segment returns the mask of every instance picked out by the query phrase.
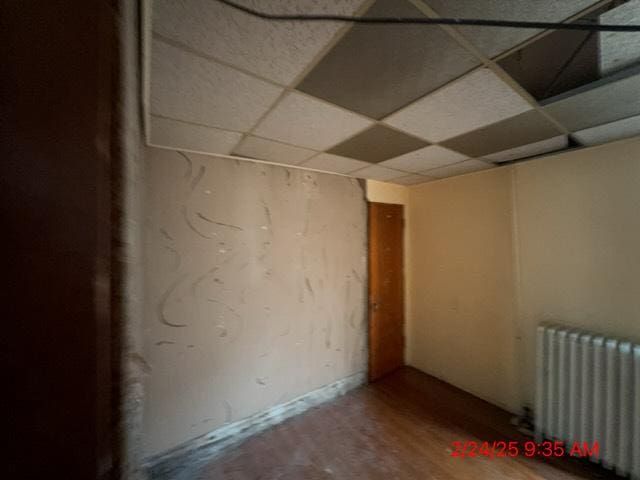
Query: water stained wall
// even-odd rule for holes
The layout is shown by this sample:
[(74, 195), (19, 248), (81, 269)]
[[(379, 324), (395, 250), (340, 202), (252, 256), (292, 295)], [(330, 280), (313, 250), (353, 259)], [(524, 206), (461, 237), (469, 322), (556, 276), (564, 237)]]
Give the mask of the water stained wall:
[(345, 377), (366, 370), (366, 203), (362, 186), (356, 179), (261, 164), (151, 148), (145, 150), (146, 185), (145, 200), (145, 360), (148, 364), (145, 388), (144, 431), (145, 454), (157, 454), (228, 423), (241, 419)]

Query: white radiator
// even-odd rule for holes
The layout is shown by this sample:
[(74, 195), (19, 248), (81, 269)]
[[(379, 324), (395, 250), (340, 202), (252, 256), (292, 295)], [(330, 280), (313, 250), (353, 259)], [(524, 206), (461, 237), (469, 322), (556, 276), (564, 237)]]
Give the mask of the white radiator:
[(597, 442), (600, 448), (599, 458), (590, 458), (621, 475), (640, 480), (640, 346), (629, 342), (577, 330), (544, 324), (537, 329), (537, 370), (535, 409), (536, 440), (549, 439), (563, 441), (567, 445), (586, 442), (591, 445)]

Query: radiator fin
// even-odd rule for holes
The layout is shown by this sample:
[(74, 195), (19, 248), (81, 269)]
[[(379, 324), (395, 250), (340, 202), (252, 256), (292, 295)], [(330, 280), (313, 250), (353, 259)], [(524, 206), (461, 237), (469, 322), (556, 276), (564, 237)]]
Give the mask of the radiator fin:
[(564, 441), (569, 447), (575, 442), (592, 446), (597, 442), (600, 449), (600, 457), (591, 457), (592, 461), (597, 462), (623, 476), (629, 476), (634, 480), (640, 480), (640, 345), (582, 331), (555, 326), (543, 325), (537, 329), (536, 387), (535, 410), (536, 440), (548, 439)]

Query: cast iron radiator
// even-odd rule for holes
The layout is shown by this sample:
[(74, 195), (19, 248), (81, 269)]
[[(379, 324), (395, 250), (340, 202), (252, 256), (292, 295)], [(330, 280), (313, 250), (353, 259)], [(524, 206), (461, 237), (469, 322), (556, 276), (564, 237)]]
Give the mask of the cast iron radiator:
[(549, 325), (540, 325), (537, 330), (537, 347), (535, 417), (536, 441), (545, 439), (561, 441), (566, 445), (599, 444), (599, 456), (590, 457), (592, 461), (601, 462), (604, 467), (615, 470), (618, 474), (640, 480), (640, 345), (579, 330)]

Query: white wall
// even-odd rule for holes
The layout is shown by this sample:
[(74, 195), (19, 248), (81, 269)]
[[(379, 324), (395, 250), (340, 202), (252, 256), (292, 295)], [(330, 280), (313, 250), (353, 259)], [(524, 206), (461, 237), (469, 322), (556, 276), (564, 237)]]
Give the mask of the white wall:
[(547, 320), (638, 340), (640, 336), (640, 138), (557, 155), (501, 168), (410, 187), (410, 215), (412, 223), (409, 243), (413, 258), (408, 267), (412, 297), (408, 357), (410, 364), (511, 411), (533, 402), (535, 329), (539, 322)]
[(150, 366), (145, 383), (144, 446), (146, 455), (156, 454), (229, 423), (241, 419), (351, 375), (365, 372), (367, 359), (366, 340), (366, 206), (364, 189), (356, 179), (255, 163), (149, 148), (145, 154), (147, 188), (145, 194), (145, 293), (144, 297), (145, 357)]

